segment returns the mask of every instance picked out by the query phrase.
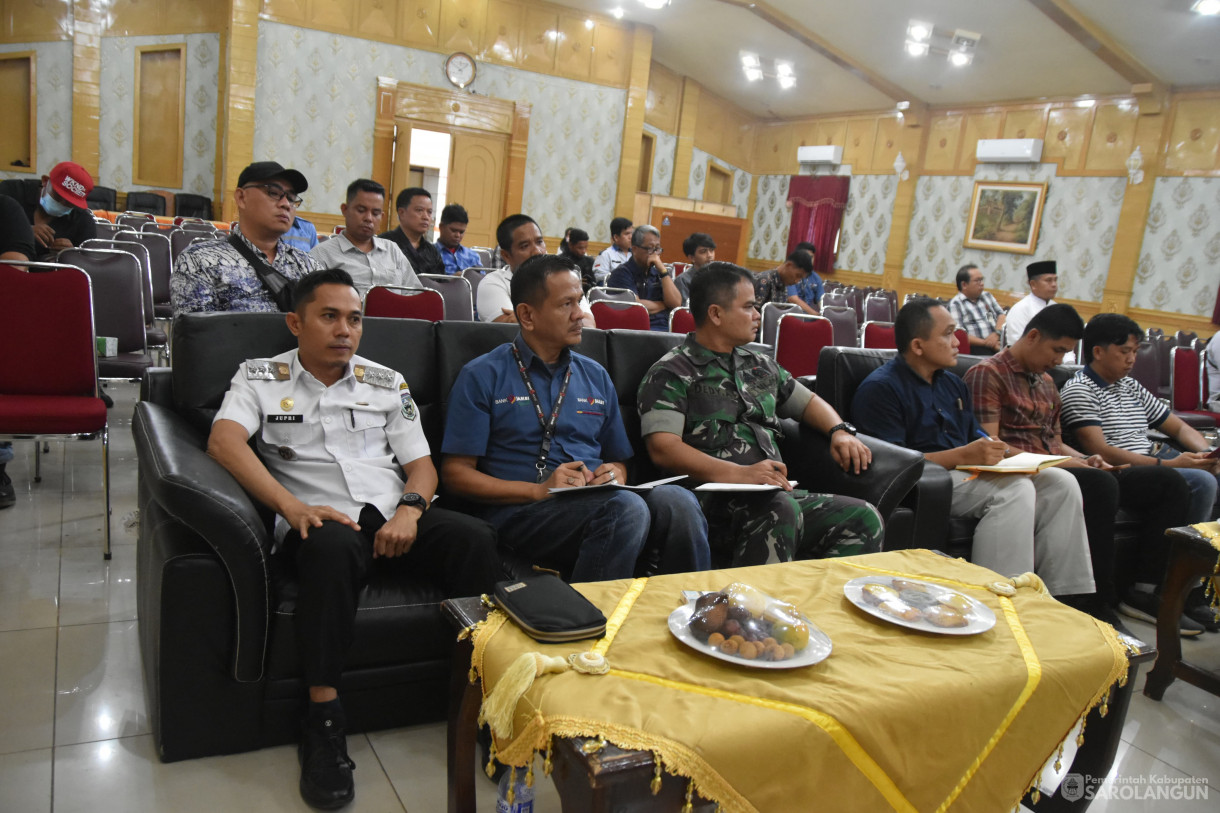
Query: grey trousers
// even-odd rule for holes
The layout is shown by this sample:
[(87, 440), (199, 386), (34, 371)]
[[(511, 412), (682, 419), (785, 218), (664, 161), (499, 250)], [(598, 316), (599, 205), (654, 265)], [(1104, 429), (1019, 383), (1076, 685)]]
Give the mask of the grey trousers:
[(1076, 480), (1066, 472), (1051, 467), (1033, 476), (1002, 474), (982, 474), (971, 480), (969, 472), (951, 471), (954, 487), (951, 514), (955, 517), (972, 517), (980, 519), (973, 536), (972, 561), (1009, 577), (1033, 570), (1053, 595), (1087, 594), (1095, 591), (1080, 489)]

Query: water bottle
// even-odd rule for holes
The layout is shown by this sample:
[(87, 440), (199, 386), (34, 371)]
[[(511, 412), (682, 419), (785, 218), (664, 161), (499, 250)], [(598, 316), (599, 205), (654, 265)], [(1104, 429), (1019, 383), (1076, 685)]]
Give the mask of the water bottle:
[[(499, 782), (496, 807), (497, 813), (533, 813), (534, 807), (534, 789), (525, 784), (526, 768), (510, 769), (504, 772)], [(510, 785), (513, 791), (513, 800), (511, 804), (508, 802)], [(512, 782), (514, 775), (517, 781)]]

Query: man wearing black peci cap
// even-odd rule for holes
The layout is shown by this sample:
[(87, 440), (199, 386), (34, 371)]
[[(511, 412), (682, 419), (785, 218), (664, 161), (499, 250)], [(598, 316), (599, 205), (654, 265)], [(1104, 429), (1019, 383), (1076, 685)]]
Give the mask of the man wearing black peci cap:
[(293, 224), (296, 210), (301, 202), (300, 194), (309, 187), (303, 174), (272, 161), (250, 163), (240, 174), (234, 196), (238, 211), (238, 220), (229, 239), (194, 244), (179, 254), (171, 280), (171, 301), (175, 313), (221, 311), (267, 312), (291, 311), (291, 286), (317, 265), (309, 256), (282, 238)]
[[(1031, 319), (1049, 305), (1055, 304), (1054, 297), (1058, 290), (1057, 263), (1053, 260), (1030, 263), (1026, 268), (1030, 293), (1011, 307), (1006, 320), (1004, 332), (1004, 346), (1012, 346), (1020, 339)], [(1070, 364), (1076, 363), (1075, 353), (1070, 352), (1063, 357), (1063, 363)]]

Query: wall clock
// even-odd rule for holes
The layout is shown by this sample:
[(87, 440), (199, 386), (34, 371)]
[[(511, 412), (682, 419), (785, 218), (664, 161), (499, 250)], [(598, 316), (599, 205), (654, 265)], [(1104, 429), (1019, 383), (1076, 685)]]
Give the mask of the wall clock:
[(449, 81), (455, 86), (463, 89), (473, 83), (476, 75), (476, 64), (474, 59), (469, 55), (463, 52), (456, 52), (449, 56), (444, 65), (445, 74)]

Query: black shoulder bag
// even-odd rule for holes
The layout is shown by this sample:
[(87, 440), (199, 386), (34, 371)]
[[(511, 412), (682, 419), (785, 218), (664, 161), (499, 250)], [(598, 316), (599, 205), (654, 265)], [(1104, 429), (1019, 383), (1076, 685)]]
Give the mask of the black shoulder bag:
[(294, 282), (288, 279), (269, 265), (254, 253), (237, 234), (229, 234), (228, 243), (237, 250), (250, 265), (262, 283), (281, 312), (292, 312), (294, 305)]

